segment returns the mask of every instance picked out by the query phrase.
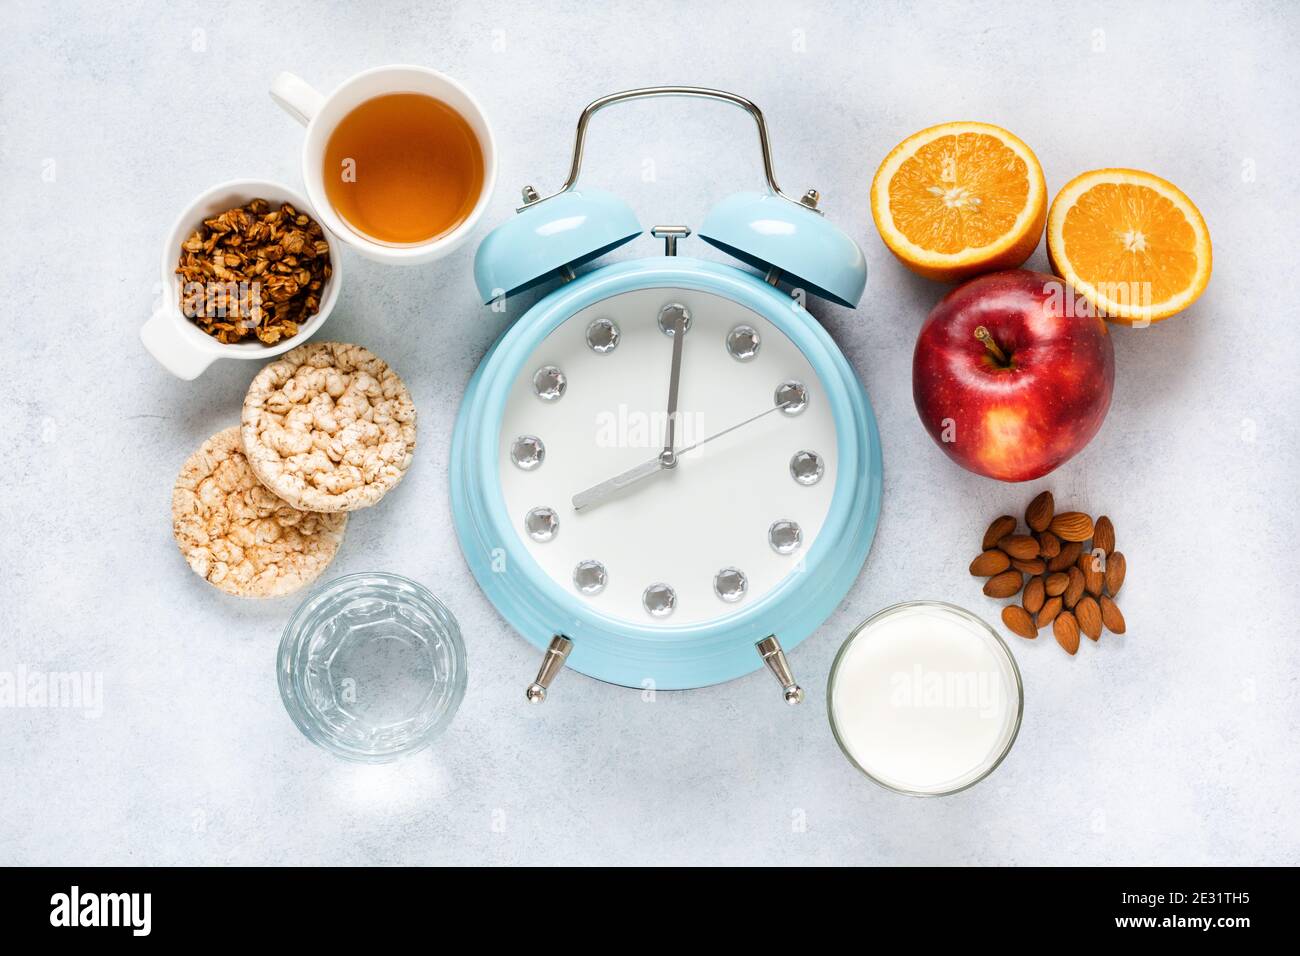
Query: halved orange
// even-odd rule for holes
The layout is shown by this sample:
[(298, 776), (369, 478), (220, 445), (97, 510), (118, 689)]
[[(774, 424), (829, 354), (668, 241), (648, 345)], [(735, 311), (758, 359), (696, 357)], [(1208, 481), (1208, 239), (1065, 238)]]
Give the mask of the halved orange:
[(907, 138), (889, 153), (876, 172), (871, 191), (871, 210), (877, 229), (888, 248), (912, 271), (932, 279), (954, 282), (980, 273), (1019, 266), (1034, 252), (1042, 233), (1048, 203), (1042, 169), (1032, 150), (1009, 131), (987, 123), (953, 122), (927, 128)]
[(1127, 169), (1103, 169), (1084, 173), (1065, 185), (1052, 203), (1048, 219), (1048, 248), (1051, 267), (1106, 319), (1126, 324), (1147, 324), (1165, 319), (1189, 307), (1208, 285), (1212, 263), (1211, 241), (1206, 223), (1193, 202), (1173, 184), (1150, 173)]

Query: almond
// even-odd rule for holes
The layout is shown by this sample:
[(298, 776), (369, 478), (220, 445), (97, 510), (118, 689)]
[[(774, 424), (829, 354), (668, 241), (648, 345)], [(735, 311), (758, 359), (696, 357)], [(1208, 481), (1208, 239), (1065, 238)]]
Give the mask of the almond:
[(1113, 524), (1108, 516), (1103, 515), (1098, 518), (1095, 525), (1093, 535), (1093, 548), (1102, 550), (1109, 556), (1115, 549), (1115, 533)]
[(1103, 596), (1099, 598), (1101, 618), (1106, 629), (1116, 634), (1125, 634), (1126, 626), (1123, 616), (1115, 602), (1108, 596)]
[(1072, 613), (1068, 610), (1060, 612), (1053, 621), (1053, 633), (1058, 643), (1068, 653), (1073, 655), (1077, 652), (1079, 645), (1079, 626)]
[(1076, 567), (1071, 566), (1068, 570), (1069, 583), (1064, 594), (1064, 606), (1072, 610), (1085, 592), (1085, 578), (1083, 572)]
[(999, 539), (997, 546), (1012, 558), (1022, 560), (1029, 560), (1037, 557), (1039, 552), (1039, 545), (1036, 539), (1028, 535), (1012, 534)]
[(1009, 515), (1003, 515), (994, 520), (989, 526), (983, 538), (982, 550), (988, 550), (996, 546), (998, 541), (1010, 534), (1015, 532), (1017, 525), (1016, 519)]
[(1024, 587), (1023, 599), (1022, 603), (1025, 611), (1032, 615), (1037, 614), (1044, 604), (1045, 598), (1044, 580), (1040, 577), (1032, 577)]
[(986, 596), (997, 598), (1009, 598), (1019, 592), (1023, 581), (1022, 575), (1019, 571), (1007, 570), (992, 577), (984, 584), (983, 591)]
[(1040, 556), (1049, 559), (1056, 557), (1060, 553), (1062, 545), (1059, 539), (1049, 531), (1043, 531), (1037, 535), (1039, 542), (1039, 548)]
[(1010, 602), (1001, 609), (1002, 622), (1009, 631), (1027, 639), (1035, 639), (1041, 629), (1050, 626), (1057, 642), (1069, 655), (1077, 655), (1083, 634), (1096, 643), (1107, 629), (1116, 634), (1125, 634), (1126, 622), (1114, 599), (1126, 578), (1126, 557), (1116, 549), (1115, 527), (1107, 514), (1093, 518), (1083, 511), (1056, 512), (1053, 492), (1044, 489), (1032, 498), (1023, 515), (1029, 531), (1022, 533), (1020, 523), (1012, 515), (1001, 515), (987, 527), (980, 554), (970, 563), (970, 574), (984, 579), (983, 590), (986, 596)]
[(1050, 572), (1062, 571), (1075, 564), (1082, 550), (1082, 545), (1078, 542), (1069, 542), (1064, 544), (1056, 557), (1048, 561), (1047, 568)]
[(1091, 552), (1083, 552), (1080, 556), (1078, 564), (1084, 575), (1085, 589), (1094, 596), (1100, 596), (1104, 588), (1105, 580), (1105, 559), (1104, 555)]
[(1089, 595), (1084, 595), (1078, 602), (1073, 612), (1080, 630), (1092, 640), (1097, 641), (1101, 634), (1103, 624), (1101, 611), (1095, 598)]
[(1116, 595), (1122, 586), (1126, 575), (1126, 559), (1122, 552), (1113, 551), (1107, 560), (1105, 574), (1105, 584), (1110, 595)]
[(1013, 633), (1028, 639), (1033, 639), (1037, 637), (1037, 629), (1030, 616), (1020, 605), (1010, 604), (1003, 608), (1001, 614), (1003, 622)]
[(1008, 569), (1011, 564), (1010, 558), (1003, 551), (992, 549), (984, 552), (971, 562), (970, 569), (971, 575), (979, 577), (990, 577)]
[(1028, 525), (1034, 532), (1041, 532), (1047, 529), (1054, 517), (1054, 499), (1051, 491), (1043, 491), (1032, 500), (1026, 511), (1025, 517)]
[(1094, 528), (1091, 518), (1086, 514), (1077, 511), (1057, 514), (1051, 521), (1049, 527), (1051, 531), (1064, 541), (1073, 542), (1083, 542), (1092, 537)]
[(1036, 616), (1036, 624), (1041, 628), (1046, 626), (1053, 621), (1056, 616), (1062, 611), (1062, 601), (1060, 597), (1053, 597), (1047, 599)]

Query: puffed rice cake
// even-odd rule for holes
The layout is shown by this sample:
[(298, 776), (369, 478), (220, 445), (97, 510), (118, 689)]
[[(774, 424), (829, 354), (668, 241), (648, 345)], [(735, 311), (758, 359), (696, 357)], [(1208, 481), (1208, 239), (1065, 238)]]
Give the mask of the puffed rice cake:
[(176, 481), (172, 501), (173, 531), (183, 556), (195, 572), (223, 592), (242, 597), (273, 597), (291, 593), (317, 578), (333, 560), (344, 533), (348, 515), (315, 513), (296, 509), (273, 494), (258, 481), (244, 453), (239, 426), (232, 426), (211, 437), (186, 461)]
[(373, 505), (398, 484), (413, 461), (416, 436), (416, 411), (407, 388), (390, 366), (361, 346), (334, 342), (313, 342), (298, 347), (265, 366), (252, 381), (242, 409), (242, 433), (245, 451), (258, 478), (279, 496), (300, 509), (322, 512), (349, 511)]

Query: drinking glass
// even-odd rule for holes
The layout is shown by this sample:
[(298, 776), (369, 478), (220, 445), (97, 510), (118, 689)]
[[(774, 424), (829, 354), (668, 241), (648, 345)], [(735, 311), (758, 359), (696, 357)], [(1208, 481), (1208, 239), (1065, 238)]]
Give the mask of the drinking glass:
[(277, 671), (281, 696), (291, 718), (307, 738), (339, 757), (364, 762), (383, 762), (426, 748), (450, 723), (464, 695), (467, 678), (466, 653), (457, 622), (444, 605), (422, 585), (396, 574), (372, 572), (347, 575), (325, 584), (310, 594), (288, 623), (279, 646)]

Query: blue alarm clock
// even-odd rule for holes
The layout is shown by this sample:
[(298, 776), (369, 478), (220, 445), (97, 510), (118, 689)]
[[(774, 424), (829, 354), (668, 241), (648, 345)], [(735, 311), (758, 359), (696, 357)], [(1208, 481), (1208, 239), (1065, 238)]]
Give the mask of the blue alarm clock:
[[(591, 102), (581, 114), (568, 180), (546, 198), (527, 186), (517, 216), (488, 235), (477, 252), (474, 278), (486, 303), (554, 279), (558, 285), (503, 333), (479, 366), (464, 395), (450, 457), (452, 513), (463, 553), (480, 586), (507, 622), (545, 655), (527, 698), (540, 702), (561, 667), (631, 688), (683, 689), (727, 681), (767, 664), (792, 704), (803, 698), (785, 653), (814, 631), (844, 598), (866, 560), (879, 514), (882, 480), (880, 439), (867, 395), (843, 354), (803, 304), (805, 293), (856, 308), (866, 282), (865, 257), (850, 237), (824, 220), (815, 189), (796, 199), (782, 192), (774, 176), (766, 124), (757, 106), (736, 94), (693, 87), (658, 87), (620, 92)], [(595, 268), (579, 276), (574, 269), (638, 237), (643, 231), (629, 206), (611, 194), (577, 188), (589, 119), (611, 103), (660, 96), (704, 97), (747, 109), (757, 124), (768, 191), (731, 195), (709, 212), (698, 235), (748, 268), (710, 262), (678, 254), (692, 230), (678, 224), (651, 228), (665, 254)]]

